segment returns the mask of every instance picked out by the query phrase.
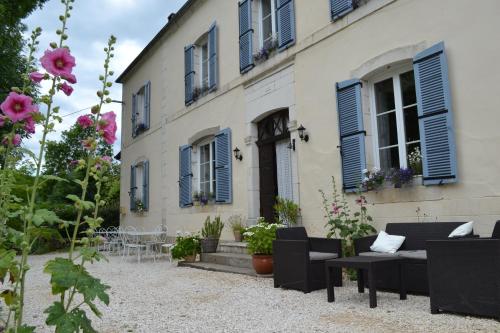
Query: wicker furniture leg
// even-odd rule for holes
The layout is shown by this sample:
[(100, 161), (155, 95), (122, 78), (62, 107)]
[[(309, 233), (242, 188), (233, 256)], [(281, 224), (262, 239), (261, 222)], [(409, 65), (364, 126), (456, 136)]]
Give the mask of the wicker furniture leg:
[(374, 265), (370, 265), (368, 269), (368, 274), (369, 292), (370, 304), (370, 308), (374, 308), (377, 307), (376, 283), (375, 274)]
[(360, 293), (364, 293), (364, 277), (363, 270), (361, 269), (357, 269), (357, 278), (358, 292)]
[(335, 301), (334, 288), (334, 278), (332, 272), (335, 269), (332, 267), (327, 266), (326, 268), (326, 272), (327, 292), (327, 298), (328, 302), (333, 302)]

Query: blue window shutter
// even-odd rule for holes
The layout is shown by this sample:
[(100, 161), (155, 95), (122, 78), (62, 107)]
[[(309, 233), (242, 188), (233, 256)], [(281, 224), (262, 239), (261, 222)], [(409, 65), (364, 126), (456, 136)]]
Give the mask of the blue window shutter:
[(194, 100), (194, 83), (195, 79), (194, 60), (194, 45), (187, 45), (184, 50), (185, 54), (185, 93), (185, 104), (187, 105), (191, 104)]
[(457, 182), (456, 151), (455, 147), (451, 100), (446, 56), (443, 41), (416, 55), (414, 59), (414, 68), (420, 133), (423, 170), (423, 185), (431, 185)]
[(216, 185), (216, 189), (215, 194), (217, 203), (232, 203), (232, 156), (231, 133), (231, 129), (227, 128), (218, 133), (215, 137), (215, 163)]
[(135, 201), (136, 195), (136, 169), (135, 165), (131, 165), (130, 174), (130, 190), (129, 194), (130, 198), (130, 209), (131, 211), (135, 211), (136, 209), (136, 205)]
[(179, 203), (180, 207), (186, 207), (192, 205), (192, 178), (193, 176), (191, 168), (191, 160), (192, 146), (187, 145), (179, 147)]
[(218, 78), (218, 60), (217, 56), (218, 44), (218, 31), (216, 22), (214, 22), (210, 28), (208, 34), (208, 38), (209, 66), (209, 91), (213, 91), (217, 88)]
[(295, 43), (295, 17), (294, 0), (276, 0), (277, 21), (278, 39), (278, 48), (280, 51), (285, 49), (291, 46)]
[(330, 0), (331, 19), (334, 21), (339, 19), (355, 9), (356, 7), (356, 1), (354, 0)]
[(144, 161), (143, 164), (143, 183), (142, 196), (144, 209), (147, 211), (149, 208), (149, 161)]
[(137, 133), (136, 134), (137, 122), (137, 98), (136, 94), (133, 94), (132, 99), (132, 112), (131, 121), (132, 137), (135, 138)]
[(252, 0), (244, 0), (239, 3), (239, 37), (240, 59), (240, 72), (244, 73), (250, 70), (254, 67), (253, 54), (253, 40), (252, 17)]
[(145, 84), (144, 89), (144, 125), (145, 129), (149, 129), (150, 127), (150, 121), (151, 91), (151, 82), (149, 81)]
[(361, 82), (356, 79), (341, 82), (336, 84), (337, 96), (337, 106), (339, 123), (340, 143), (342, 163), (342, 167), (343, 187), (345, 192), (352, 192), (356, 191), (362, 180), (362, 170), (366, 168), (365, 145), (365, 133), (363, 123), (363, 118), (361, 104)]

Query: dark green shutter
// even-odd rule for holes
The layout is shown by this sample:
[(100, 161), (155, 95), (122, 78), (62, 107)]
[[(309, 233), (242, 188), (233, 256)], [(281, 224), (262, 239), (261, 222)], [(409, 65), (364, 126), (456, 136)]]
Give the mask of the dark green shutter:
[(219, 132), (215, 137), (215, 163), (216, 185), (216, 189), (215, 194), (217, 203), (232, 203), (232, 157), (231, 134), (231, 130), (228, 128)]
[(451, 97), (448, 76), (448, 68), (443, 41), (416, 55), (414, 59), (414, 69), (417, 99), (423, 170), (423, 185), (433, 185), (447, 183), (457, 182), (457, 171), (456, 154), (452, 116)]
[(342, 169), (343, 187), (346, 192), (352, 192), (356, 191), (362, 180), (362, 170), (366, 168), (365, 145), (365, 133), (363, 123), (363, 118), (361, 104), (361, 82), (357, 79), (336, 83), (337, 97), (337, 107), (339, 123), (340, 143), (340, 147), (342, 163)]
[(188, 145), (179, 147), (179, 203), (180, 207), (186, 207), (192, 205), (192, 178), (193, 176), (191, 168), (191, 159), (192, 147)]

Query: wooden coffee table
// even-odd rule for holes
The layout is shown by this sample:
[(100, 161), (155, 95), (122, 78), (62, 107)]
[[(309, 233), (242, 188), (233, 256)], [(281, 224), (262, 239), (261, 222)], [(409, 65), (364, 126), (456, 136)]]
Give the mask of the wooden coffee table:
[(355, 256), (349, 257), (328, 260), (325, 262), (326, 272), (327, 292), (328, 302), (334, 302), (335, 298), (334, 293), (334, 287), (333, 268), (341, 267), (348, 268), (352, 268), (357, 270), (358, 293), (364, 293), (364, 279), (363, 270), (367, 270), (369, 290), (370, 308), (374, 308), (377, 307), (375, 267), (380, 264), (393, 264), (398, 266), (399, 272), (399, 289), (400, 299), (403, 300), (407, 299), (405, 284), (404, 285), (403, 266), (405, 259), (398, 257), (386, 257), (364, 256)]

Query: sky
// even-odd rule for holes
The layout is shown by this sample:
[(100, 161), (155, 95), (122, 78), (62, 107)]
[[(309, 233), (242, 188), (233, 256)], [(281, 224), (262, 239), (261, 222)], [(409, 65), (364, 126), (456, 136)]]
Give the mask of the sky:
[[(59, 93), (54, 101), (61, 109), (60, 114), (63, 118), (63, 122), (55, 127), (56, 132), (49, 133), (49, 140), (59, 140), (62, 131), (69, 129), (79, 116), (90, 112), (90, 110), (77, 111), (88, 108), (98, 103), (97, 90), (101, 88), (101, 83), (98, 79), (99, 75), (103, 73), (103, 66), (105, 55), (104, 48), (111, 34), (118, 38), (115, 47), (115, 55), (111, 62), (110, 67), (116, 74), (112, 77), (113, 82), (126, 68), (156, 34), (167, 22), (169, 14), (177, 11), (184, 4), (185, 0), (76, 0), (70, 17), (67, 24), (69, 38), (67, 42), (72, 54), (76, 59), (76, 66), (73, 71), (79, 81), (74, 86), (74, 93), (69, 97)], [(35, 27), (41, 27), (43, 31), (36, 57), (38, 60), (48, 48), (50, 42), (60, 40), (55, 32), (60, 27), (61, 23), (58, 18), (64, 12), (64, 7), (60, 0), (48, 0), (42, 9), (34, 12), (23, 22), (28, 26), (27, 37)], [(117, 141), (114, 145), (114, 154), (120, 152), (121, 124), (121, 104), (114, 103), (105, 105), (102, 112), (115, 111), (118, 124)], [(39, 141), (41, 137), (41, 131), (38, 127), (36, 134), (23, 145), (37, 153), (39, 149)], [(121, 84), (114, 83), (110, 91), (110, 96), (113, 100), (122, 101)], [(47, 90), (46, 85), (42, 85), (41, 90), (44, 94)]]

